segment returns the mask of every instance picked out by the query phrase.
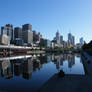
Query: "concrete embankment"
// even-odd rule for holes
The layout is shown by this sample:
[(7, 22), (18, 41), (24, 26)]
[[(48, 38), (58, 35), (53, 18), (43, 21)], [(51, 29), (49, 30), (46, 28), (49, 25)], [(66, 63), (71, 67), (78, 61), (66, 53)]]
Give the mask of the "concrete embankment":
[[(87, 53), (83, 52), (82, 55), (82, 59), (85, 66), (86, 70), (88, 73), (89, 74), (81, 75), (65, 75), (64, 77), (60, 78), (56, 75), (58, 74), (56, 74), (51, 78), (43, 85), (39, 91), (40, 92), (91, 92), (92, 90), (92, 56), (89, 56)], [(90, 64), (89, 62), (90, 60)]]

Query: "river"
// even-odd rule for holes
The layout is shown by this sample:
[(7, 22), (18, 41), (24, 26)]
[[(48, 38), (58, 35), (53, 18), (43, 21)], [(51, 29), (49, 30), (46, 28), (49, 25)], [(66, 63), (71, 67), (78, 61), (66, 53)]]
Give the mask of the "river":
[[(7, 58), (0, 59), (0, 92), (37, 92), (45, 82), (47, 82), (53, 75), (58, 73), (61, 70), (63, 70), (65, 74), (74, 75), (85, 75), (85, 73), (81, 58), (81, 55), (79, 54), (57, 54), (59, 55), (55, 54), (41, 54), (36, 56), (36, 55), (25, 57), (12, 59), (10, 58), (7, 59)], [(22, 56), (18, 56), (16, 57), (20, 57)]]

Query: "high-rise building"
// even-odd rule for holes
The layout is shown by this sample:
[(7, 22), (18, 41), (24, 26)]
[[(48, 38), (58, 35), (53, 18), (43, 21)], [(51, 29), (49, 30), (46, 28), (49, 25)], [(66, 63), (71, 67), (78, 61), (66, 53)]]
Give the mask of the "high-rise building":
[(22, 27), (22, 39), (25, 41), (23, 42), (29, 44), (33, 43), (33, 38), (32, 25), (28, 24), (24, 24)]
[(71, 48), (71, 44), (70, 40), (68, 40), (67, 45), (68, 48)]
[(83, 37), (81, 37), (80, 40), (80, 44), (83, 45), (84, 43)]
[(29, 31), (23, 31), (22, 37), (24, 41), (24, 43), (30, 44), (33, 43), (33, 32), (28, 30)]
[(57, 29), (56, 36), (56, 41), (59, 46), (60, 44), (60, 34), (58, 30)]
[(4, 34), (8, 36), (9, 40), (13, 40), (14, 39), (13, 26), (12, 24), (6, 24), (5, 26), (1, 27), (1, 35), (3, 35)]
[(0, 44), (7, 45), (9, 45), (10, 44), (10, 40), (9, 40), (7, 35), (5, 34), (4, 34), (0, 36)]
[(75, 38), (70, 32), (68, 35), (68, 41), (70, 41), (70, 43), (73, 47), (75, 44)]
[(56, 40), (59, 45), (60, 43), (60, 34), (58, 30), (56, 33)]
[(63, 44), (63, 36), (60, 36), (60, 43)]
[(33, 41), (34, 43), (39, 42), (41, 41), (39, 40), (43, 37), (42, 36), (39, 32), (38, 34), (34, 29), (33, 32)]
[(71, 33), (68, 33), (68, 40), (71, 40)]
[(68, 35), (68, 42), (69, 40), (72, 45), (72, 34), (70, 32)]
[(76, 37), (72, 36), (72, 44), (74, 47), (75, 43), (75, 38)]
[(1, 35), (7, 35), (7, 28), (3, 26), (2, 28), (1, 26)]
[(15, 27), (14, 30), (14, 39), (20, 38), (21, 40), (22, 38), (22, 28), (18, 27)]
[(44, 43), (46, 47), (51, 47), (51, 41), (47, 39), (45, 39)]
[(30, 24), (25, 24), (22, 26), (22, 30), (25, 31), (29, 30), (32, 31), (32, 25)]
[(67, 42), (65, 41), (63, 41), (63, 48), (67, 48)]

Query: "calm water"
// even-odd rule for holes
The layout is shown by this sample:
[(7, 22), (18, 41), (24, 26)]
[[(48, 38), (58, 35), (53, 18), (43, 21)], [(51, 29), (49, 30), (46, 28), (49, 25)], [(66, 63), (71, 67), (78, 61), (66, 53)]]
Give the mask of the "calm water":
[(63, 69), (62, 70), (66, 73), (64, 74), (78, 74), (83, 75), (85, 74), (83, 65), (81, 60), (80, 55), (73, 55), (69, 54), (61, 55), (63, 54), (59, 55), (54, 55), (55, 54), (51, 55), (46, 55), (42, 56), (44, 55), (36, 56), (34, 58), (34, 56), (27, 59), (25, 59), (27, 58), (14, 60), (0, 61), (0, 92), (35, 92), (49, 79), (55, 74), (59, 72), (59, 70)]

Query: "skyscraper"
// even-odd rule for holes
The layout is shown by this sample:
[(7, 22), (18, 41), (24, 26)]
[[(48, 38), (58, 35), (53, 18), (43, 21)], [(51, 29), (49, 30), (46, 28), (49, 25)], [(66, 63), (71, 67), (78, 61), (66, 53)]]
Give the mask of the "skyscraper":
[(1, 27), (1, 35), (3, 35), (4, 34), (8, 36), (9, 40), (13, 40), (14, 39), (13, 26), (12, 24), (6, 24), (5, 26)]
[(76, 37), (72, 36), (72, 44), (74, 47), (75, 43), (75, 38)]
[(38, 34), (34, 29), (33, 32), (33, 39), (34, 43), (39, 42), (41, 41), (39, 40), (43, 37), (42, 36), (39, 32)]
[(68, 35), (68, 41), (70, 41), (70, 43), (73, 47), (75, 44), (75, 38), (70, 32)]
[(19, 27), (15, 27), (14, 30), (14, 39), (18, 38), (22, 39), (22, 28)]
[(56, 34), (56, 38), (57, 44), (60, 44), (60, 34), (58, 30), (57, 30)]
[(83, 37), (81, 37), (80, 40), (80, 44), (83, 45), (84, 43)]
[(71, 44), (72, 42), (72, 34), (70, 32), (68, 35), (68, 39), (70, 42)]
[(23, 31), (27, 31), (28, 30), (32, 31), (32, 25), (30, 24), (24, 24), (22, 27)]
[(22, 27), (22, 39), (25, 41), (23, 42), (29, 44), (33, 43), (33, 38), (32, 25), (30, 24), (24, 24)]
[(60, 43), (63, 44), (63, 36), (60, 36)]

